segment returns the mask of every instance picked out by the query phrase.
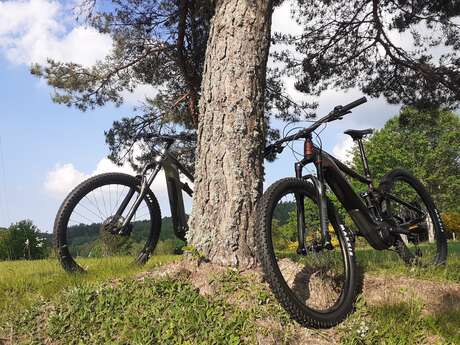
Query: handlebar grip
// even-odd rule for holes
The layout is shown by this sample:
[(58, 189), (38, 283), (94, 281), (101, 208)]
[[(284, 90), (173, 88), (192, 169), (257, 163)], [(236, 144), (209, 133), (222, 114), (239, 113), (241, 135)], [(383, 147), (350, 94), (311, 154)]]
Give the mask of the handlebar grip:
[(367, 102), (366, 96), (356, 100), (340, 108), (340, 113), (345, 113), (354, 108), (362, 104)]

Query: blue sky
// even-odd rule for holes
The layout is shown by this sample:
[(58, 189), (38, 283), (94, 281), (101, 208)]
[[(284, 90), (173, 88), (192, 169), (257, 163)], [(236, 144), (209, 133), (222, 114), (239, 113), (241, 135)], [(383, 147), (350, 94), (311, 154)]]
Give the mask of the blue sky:
[[(49, 0), (0, 1), (0, 226), (7, 227), (10, 223), (25, 219), (31, 219), (44, 231), (50, 232), (58, 208), (67, 191), (82, 179), (95, 173), (116, 169), (105, 158), (108, 152), (105, 142), (104, 131), (111, 127), (113, 121), (130, 114), (132, 107), (153, 91), (147, 86), (141, 87), (132, 94), (126, 94), (126, 104), (118, 108), (111, 105), (84, 113), (52, 102), (50, 96), (52, 91), (45, 83), (30, 75), (29, 66), (32, 62), (44, 62), (47, 56), (66, 61), (74, 61), (89, 64), (102, 57), (110, 45), (110, 39), (81, 26), (75, 25), (68, 15), (68, 3)], [(386, 120), (397, 113), (399, 107), (387, 105), (384, 100), (371, 100), (345, 119), (329, 125), (322, 135), (322, 140), (326, 149), (343, 157), (351, 142), (342, 134), (344, 129), (355, 128), (382, 127)], [(293, 175), (294, 160), (289, 150), (285, 150), (280, 159), (273, 163), (266, 163), (266, 185), (281, 177)], [(362, 96), (356, 89), (346, 93), (329, 90), (320, 99), (320, 115), (338, 104), (344, 104)], [(273, 30), (280, 31), (293, 30), (294, 24), (289, 19), (289, 7), (286, 5), (277, 10), (274, 16)], [(169, 215), (169, 210), (162, 181), (158, 181), (152, 189), (159, 195), (163, 215)], [(291, 96), (297, 99), (304, 97), (293, 90), (292, 81), (288, 81)]]

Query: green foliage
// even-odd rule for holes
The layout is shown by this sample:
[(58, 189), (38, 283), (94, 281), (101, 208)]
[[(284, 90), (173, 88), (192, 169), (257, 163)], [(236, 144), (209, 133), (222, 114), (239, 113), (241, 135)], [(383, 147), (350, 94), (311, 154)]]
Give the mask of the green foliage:
[[(382, 175), (397, 167), (402, 167), (412, 172), (425, 185), (432, 196), (441, 212), (460, 212), (460, 205), (457, 198), (460, 193), (460, 118), (455, 113), (445, 110), (418, 111), (413, 108), (404, 108), (399, 115), (389, 120), (382, 129), (377, 131), (371, 138), (364, 143), (371, 170), (375, 178), (380, 179)], [(353, 152), (353, 167), (362, 172), (362, 164), (359, 152), (356, 147)]]
[(318, 95), (327, 88), (346, 89), (356, 87), (372, 97), (384, 96), (391, 104), (401, 103), (424, 108), (439, 104), (458, 108), (460, 97), (460, 65), (459, 54), (460, 28), (455, 21), (460, 12), (460, 4), (456, 1), (384, 1), (298, 0), (293, 7), (294, 17), (304, 30), (295, 35), (278, 33), (275, 37), (275, 41), (286, 45), (274, 53), (276, 61), (285, 62), (285, 68), (278, 71), (280, 75), (287, 73), (296, 79), (295, 88), (310, 95)]
[(445, 212), (442, 214), (442, 218), (444, 225), (445, 229), (448, 231), (456, 234), (457, 238), (460, 238), (460, 212)]
[(349, 330), (342, 341), (343, 345), (355, 345), (386, 344), (390, 345), (413, 344), (425, 344), (427, 339), (427, 333), (421, 313), (421, 304), (416, 301), (411, 301), (407, 303), (390, 304), (368, 307), (362, 300), (359, 312), (351, 316), (346, 325)]
[[(273, 213), (272, 228), (272, 237), (276, 250), (284, 250), (289, 249), (294, 251), (297, 247), (297, 219), (296, 202), (287, 201), (285, 202), (279, 202), (276, 206)], [(307, 242), (311, 243), (312, 240), (319, 240), (321, 236), (320, 230), (319, 209), (316, 203), (308, 198), (304, 198), (304, 212), (307, 232), (306, 235)], [(339, 244), (333, 228), (331, 224), (329, 224), (329, 230), (331, 237), (334, 246)]]
[[(293, 16), (304, 29), (298, 36), (274, 34), (271, 41), (277, 46), (272, 55), (277, 64), (268, 72), (265, 102), (268, 141), (279, 137), (279, 131), (269, 126), (270, 120), (274, 118), (286, 121), (298, 121), (312, 116), (318, 104), (314, 100), (298, 105), (288, 97), (283, 80), (286, 75), (294, 76), (296, 89), (310, 95), (318, 95), (324, 90), (331, 87), (346, 89), (357, 87), (372, 96), (384, 95), (390, 103), (411, 104), (426, 108), (435, 105), (457, 106), (459, 97), (459, 27), (451, 21), (460, 11), (459, 5), (441, 1), (389, 2), (310, 0), (299, 0), (293, 3)], [(119, 105), (123, 103), (123, 93), (145, 84), (155, 87), (159, 92), (135, 109), (135, 115), (118, 121), (105, 133), (111, 159), (120, 164), (127, 156), (134, 167), (138, 168), (132, 155), (128, 155), (141, 132), (155, 133), (194, 132), (198, 124), (198, 108), (207, 40), (216, 2), (207, 0), (191, 1), (173, 1), (169, 0), (147, 1), (130, 0), (112, 1), (101, 6), (97, 0), (83, 0), (77, 8), (81, 19), (97, 30), (110, 35), (114, 43), (112, 52), (103, 60), (90, 67), (50, 60), (45, 66), (33, 65), (30, 73), (46, 80), (54, 89), (53, 101), (83, 110), (102, 106), (109, 102)], [(172, 150), (193, 170), (196, 142), (176, 145)], [(412, 35), (415, 50), (404, 50), (391, 40), (394, 30)], [(142, 143), (145, 154), (138, 158), (142, 161), (150, 159), (152, 154), (151, 147), (158, 141), (150, 139)], [(441, 46), (447, 50), (439, 59), (432, 56), (429, 50)], [(273, 1), (274, 6), (280, 5), (283, 0)], [(430, 34), (420, 31), (421, 27), (427, 29)]]
[[(9, 321), (12, 328), (4, 328), (17, 343), (34, 343), (77, 344), (82, 343), (103, 344), (107, 343), (166, 344), (253, 344), (264, 337), (277, 339), (280, 344), (288, 343), (293, 340), (293, 328), (286, 313), (271, 294), (267, 286), (260, 284), (260, 280), (253, 274), (242, 275), (239, 271), (229, 270), (213, 275), (210, 279), (210, 284), (216, 292), (214, 296), (204, 296), (182, 276), (171, 278), (118, 279), (114, 282), (87, 284), (72, 284), (50, 299), (41, 298), (21, 314), (11, 315)], [(279, 323), (283, 326), (275, 329), (269, 325)], [(267, 319), (271, 320), (268, 325), (258, 321)], [(0, 338), (2, 335), (2, 325), (0, 321)]]
[(24, 258), (27, 259), (39, 259), (47, 256), (51, 245), (47, 239), (41, 234), (36, 226), (29, 220), (24, 220), (11, 225), (7, 230), (0, 230), (0, 260), (16, 260)]
[(460, 344), (460, 330), (458, 326), (458, 322), (460, 321), (460, 309), (454, 309), (452, 310), (443, 310), (428, 316), (424, 320), (427, 327), (429, 327), (433, 333), (438, 335), (442, 337), (447, 340), (448, 339), (451, 344)]
[(60, 302), (55, 311), (50, 315), (48, 329), (49, 336), (61, 343), (72, 344), (81, 341), (85, 343), (110, 343), (115, 341), (119, 343), (170, 344), (186, 343), (229, 344), (241, 344), (246, 334), (251, 332), (253, 325), (247, 324), (249, 313), (244, 311), (237, 311), (225, 303), (213, 303), (201, 295), (189, 284), (179, 281), (164, 279), (158, 280), (146, 279), (142, 282), (125, 281), (115, 287), (106, 286), (95, 288), (79, 288), (69, 291)]
[[(422, 302), (415, 299), (408, 300), (407, 302), (389, 303), (383, 303), (375, 305), (368, 305), (362, 297), (358, 302), (357, 307), (357, 311), (353, 314), (339, 327), (344, 333), (341, 343), (345, 345), (403, 345), (428, 344), (451, 345), (458, 344), (460, 340), (460, 333), (457, 326), (460, 319), (460, 314), (458, 310), (449, 306), (442, 311), (431, 313), (422, 312), (423, 306)], [(439, 296), (433, 296), (434, 299)]]

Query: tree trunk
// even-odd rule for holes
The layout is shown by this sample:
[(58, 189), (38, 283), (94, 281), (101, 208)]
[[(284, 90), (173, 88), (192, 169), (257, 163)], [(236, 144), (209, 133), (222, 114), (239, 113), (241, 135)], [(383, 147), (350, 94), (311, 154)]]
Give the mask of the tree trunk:
[(195, 187), (192, 212), (189, 223), (188, 242), (212, 262), (235, 267), (248, 268), (255, 264), (254, 254), (254, 243), (255, 205), (262, 192), (263, 170), (263, 161), (262, 152), (265, 141), (265, 127), (263, 114), (266, 67), (269, 47), (272, 5), (270, 0), (217, 0), (209, 36), (201, 91)]

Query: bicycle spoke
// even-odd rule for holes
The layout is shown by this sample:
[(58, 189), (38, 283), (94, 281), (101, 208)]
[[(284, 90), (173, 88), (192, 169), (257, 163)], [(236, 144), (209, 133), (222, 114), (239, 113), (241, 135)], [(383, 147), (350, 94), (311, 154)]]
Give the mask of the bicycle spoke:
[(146, 198), (142, 199), (129, 222), (121, 215), (116, 215), (116, 211), (124, 204), (124, 217), (139, 197), (138, 182), (135, 178), (120, 174), (112, 175), (99, 175), (88, 180), (72, 192), (73, 194), (63, 206), (57, 216), (57, 223), (60, 227), (56, 232), (58, 240), (61, 263), (67, 271), (82, 271), (88, 264), (87, 258), (92, 258), (91, 262), (95, 263), (105, 258), (117, 256), (128, 256), (132, 258), (130, 262), (144, 263), (154, 248), (159, 234), (159, 223), (153, 223), (149, 217), (160, 213), (159, 209)]
[(97, 214), (91, 210), (87, 208), (84, 204), (80, 204), (80, 206), (84, 208), (88, 211), (90, 212), (97, 217), (102, 221), (104, 221), (104, 218), (101, 216)]
[(97, 201), (94, 197), (95, 196), (91, 194), (92, 198), (93, 197), (93, 201), (91, 201), (89, 197), (85, 196), (84, 198), (86, 198), (92, 205), (96, 207), (102, 219), (106, 218), (102, 212), (101, 211), (98, 205)]
[(80, 214), (76, 211), (73, 212), (75, 213), (79, 216), (87, 220), (88, 220), (89, 224), (95, 223), (93, 221), (84, 216)]
[(108, 214), (106, 205), (105, 200), (103, 189), (104, 188), (100, 188), (99, 191), (100, 195), (102, 196), (102, 200), (106, 216), (110, 216), (110, 214)]

